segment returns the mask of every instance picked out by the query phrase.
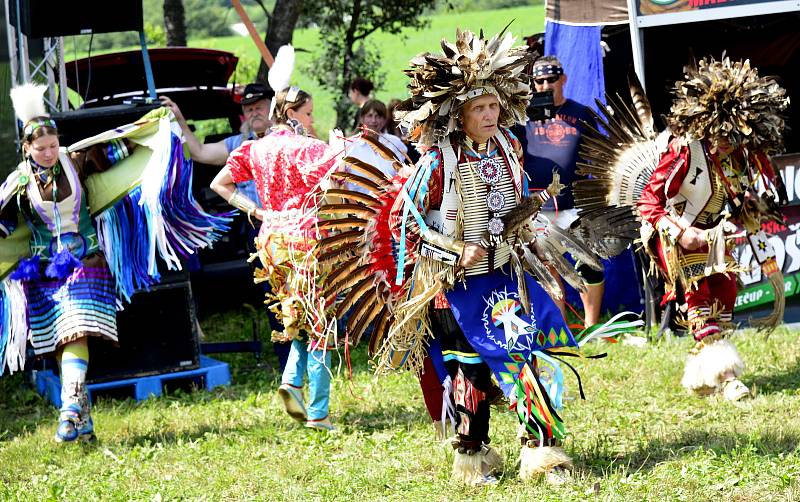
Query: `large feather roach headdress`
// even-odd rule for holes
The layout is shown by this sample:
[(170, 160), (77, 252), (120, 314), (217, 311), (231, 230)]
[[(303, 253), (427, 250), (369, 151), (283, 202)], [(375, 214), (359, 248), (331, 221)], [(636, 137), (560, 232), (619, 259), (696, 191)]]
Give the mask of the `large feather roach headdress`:
[(721, 61), (702, 59), (697, 67), (691, 65), (684, 68), (685, 79), (677, 82), (673, 91), (675, 97), (668, 120), (671, 131), (677, 135), (684, 135), (697, 139), (705, 138), (714, 143), (722, 136), (735, 146), (744, 146), (769, 153), (782, 151), (783, 141), (784, 117), (780, 114), (790, 104), (785, 89), (779, 86), (772, 77), (759, 77), (757, 69), (750, 66), (749, 60), (732, 63), (728, 57), (724, 57)]
[(441, 43), (443, 54), (422, 53), (413, 58), (406, 73), (410, 78), (408, 86), (411, 97), (399, 105), (395, 115), (402, 129), (409, 131), (412, 139), (422, 146), (432, 146), (452, 132), (460, 129), (458, 114), (461, 106), (468, 100), (487, 94), (497, 95), (501, 109), (499, 122), (502, 127), (525, 121), (527, 105), (531, 95), (530, 77), (523, 72), (532, 57), (525, 46), (512, 47), (517, 39), (504, 30), (489, 40), (485, 39), (482, 32), (478, 35), (457, 29), (455, 44), (443, 39)]

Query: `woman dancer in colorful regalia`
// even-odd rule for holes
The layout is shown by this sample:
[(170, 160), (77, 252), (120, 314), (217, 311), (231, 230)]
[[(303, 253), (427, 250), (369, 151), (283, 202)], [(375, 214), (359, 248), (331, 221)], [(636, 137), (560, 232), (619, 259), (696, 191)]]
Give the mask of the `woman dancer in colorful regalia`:
[[(23, 368), (26, 342), (30, 342), (37, 356), (55, 353), (59, 363), (61, 382), (61, 408), (55, 438), (59, 443), (94, 439), (94, 428), (85, 380), (89, 359), (87, 339), (91, 336), (117, 342), (116, 312), (119, 295), (129, 299), (135, 285), (146, 286), (157, 281), (155, 264), (114, 238), (137, 240), (127, 233), (133, 225), (122, 220), (136, 217), (143, 226), (153, 221), (137, 207), (144, 197), (139, 188), (101, 214), (96, 224), (89, 205), (104, 200), (111, 204), (126, 193), (105, 193), (101, 187), (94, 193), (87, 192), (87, 186), (97, 187), (89, 177), (104, 173), (114, 176), (108, 169), (132, 154), (135, 144), (126, 134), (134, 135), (158, 125), (162, 120), (154, 119), (106, 133), (108, 141), (89, 141), (85, 148), (69, 149), (61, 147), (56, 124), (45, 112), (42, 98), (45, 87), (27, 84), (11, 91), (15, 111), (23, 126), (22, 146), (25, 159), (8, 177), (0, 188), (0, 232), (3, 238), (3, 275), (12, 272), (1, 282), (0, 369), (18, 370)], [(208, 234), (192, 243), (170, 227), (176, 220), (167, 215), (161, 219), (166, 233), (190, 252), (204, 241), (210, 244), (223, 228), (221, 220), (207, 219), (204, 213), (196, 212), (196, 234)], [(169, 121), (162, 128), (162, 147), (179, 155), (166, 157), (179, 169), (183, 168), (180, 141), (171, 135)], [(171, 245), (144, 237), (139, 253), (147, 253), (150, 242), (172, 255), (175, 251)], [(172, 216), (184, 215), (182, 202), (175, 200)], [(150, 215), (157, 218), (161, 210), (155, 201)], [(127, 189), (137, 184), (134, 179), (120, 184)], [(176, 178), (191, 180), (190, 174), (178, 173)], [(142, 265), (142, 276), (130, 269)], [(147, 163), (139, 169), (132, 167), (128, 171), (141, 173)], [(158, 141), (159, 136), (148, 133), (152, 141)], [(155, 183), (155, 189), (160, 191), (161, 183)], [(18, 261), (25, 253), (32, 256)], [(108, 260), (114, 261), (113, 273)], [(131, 173), (123, 173), (126, 180)]]
[[(289, 415), (312, 429), (333, 430), (329, 417), (330, 365), (331, 356), (324, 332), (323, 320), (314, 316), (310, 310), (316, 307), (316, 292), (324, 276), (317, 268), (314, 260), (308, 260), (316, 240), (316, 214), (306, 207), (308, 198), (326, 174), (337, 164), (337, 152), (325, 143), (308, 135), (313, 131), (313, 101), (310, 94), (289, 84), (294, 62), (294, 53), (291, 46), (284, 46), (279, 51), (269, 75), (270, 85), (278, 91), (274, 100), (271, 118), (274, 124), (271, 134), (257, 141), (246, 142), (231, 154), (225, 167), (212, 182), (212, 188), (232, 205), (263, 221), (257, 242), (258, 254), (266, 272), (258, 278), (270, 281), (272, 307), (281, 319), (284, 331), (272, 330), (273, 341), (291, 344), (290, 354), (282, 377), (279, 393)], [(254, 179), (264, 207), (259, 207), (235, 188), (235, 184)], [(309, 406), (305, 406), (302, 391), (305, 376), (309, 382)]]

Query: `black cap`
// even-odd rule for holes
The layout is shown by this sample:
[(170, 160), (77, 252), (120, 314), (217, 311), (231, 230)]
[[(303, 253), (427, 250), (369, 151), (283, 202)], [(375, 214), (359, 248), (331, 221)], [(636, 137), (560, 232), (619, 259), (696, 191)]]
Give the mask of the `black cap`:
[(263, 99), (270, 99), (274, 97), (275, 93), (269, 86), (259, 83), (251, 83), (246, 85), (243, 93), (240, 99), (240, 104), (245, 105), (250, 104)]

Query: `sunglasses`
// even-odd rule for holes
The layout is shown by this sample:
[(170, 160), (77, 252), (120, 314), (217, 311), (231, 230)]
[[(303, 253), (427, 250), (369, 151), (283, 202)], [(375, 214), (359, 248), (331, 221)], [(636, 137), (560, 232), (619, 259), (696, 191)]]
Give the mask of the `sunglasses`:
[(539, 85), (543, 85), (544, 83), (548, 83), (552, 84), (557, 82), (560, 78), (560, 76), (548, 76), (550, 77), (538, 78), (534, 79), (534, 82)]

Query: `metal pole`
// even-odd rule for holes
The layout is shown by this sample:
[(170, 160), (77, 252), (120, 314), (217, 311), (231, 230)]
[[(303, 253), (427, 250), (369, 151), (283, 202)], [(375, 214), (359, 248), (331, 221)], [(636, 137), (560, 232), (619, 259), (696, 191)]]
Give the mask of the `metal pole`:
[(145, 34), (142, 30), (140, 33), (139, 31), (142, 54), (149, 97), (155, 102), (157, 99), (152, 68), (150, 60), (145, 35)]
[(634, 65), (634, 69), (641, 83), (644, 90), (646, 89), (644, 51), (643, 40), (643, 33), (638, 24), (638, 0), (627, 0), (628, 6), (629, 26), (631, 38), (631, 45)]
[(58, 60), (59, 66), (58, 70), (59, 76), (59, 95), (61, 111), (68, 111), (69, 109), (68, 92), (64, 53), (64, 37), (58, 37)]
[(51, 112), (57, 110), (55, 76), (53, 69), (55, 65), (52, 59), (54, 57), (53, 52), (53, 38), (47, 36), (44, 40), (44, 67), (47, 80), (48, 90), (49, 104), (51, 108)]
[(7, 23), (7, 46), (9, 50), (9, 62), (11, 82), (12, 87), (18, 83), (17, 78), (19, 61), (18, 52), (16, 44), (16, 28), (10, 24), (10, 7), (9, 0), (4, 0), (5, 16)]

